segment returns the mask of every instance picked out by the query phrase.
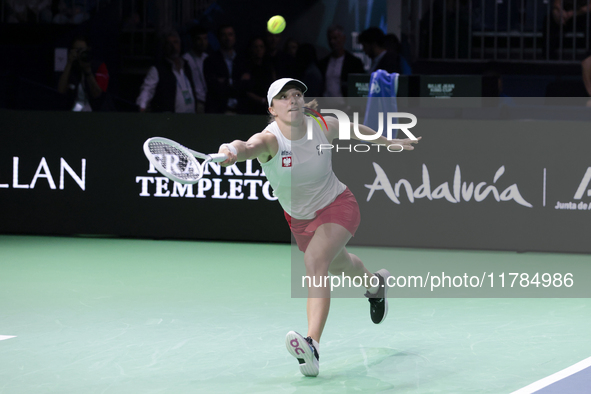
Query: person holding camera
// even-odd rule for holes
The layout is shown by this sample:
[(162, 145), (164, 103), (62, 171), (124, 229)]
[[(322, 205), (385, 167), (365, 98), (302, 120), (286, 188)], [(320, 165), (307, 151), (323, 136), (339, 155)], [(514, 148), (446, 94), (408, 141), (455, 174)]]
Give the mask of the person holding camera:
[(58, 83), (58, 92), (67, 95), (70, 101), (72, 111), (81, 112), (90, 112), (99, 109), (107, 89), (109, 76), (105, 63), (101, 63), (96, 72), (94, 74), (91, 65), (93, 60), (92, 53), (87, 40), (83, 37), (77, 37), (73, 41), (69, 51), (67, 63)]

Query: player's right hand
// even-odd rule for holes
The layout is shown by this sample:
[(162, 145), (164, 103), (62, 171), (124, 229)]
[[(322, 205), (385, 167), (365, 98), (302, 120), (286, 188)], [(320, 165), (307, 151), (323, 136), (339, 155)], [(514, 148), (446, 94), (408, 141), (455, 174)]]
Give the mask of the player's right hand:
[(238, 159), (236, 154), (235, 156), (229, 149), (225, 147), (221, 147), (218, 153), (220, 153), (224, 154), (229, 158), (222, 162), (221, 161), (221, 166), (225, 167), (230, 166), (236, 163), (237, 159)]

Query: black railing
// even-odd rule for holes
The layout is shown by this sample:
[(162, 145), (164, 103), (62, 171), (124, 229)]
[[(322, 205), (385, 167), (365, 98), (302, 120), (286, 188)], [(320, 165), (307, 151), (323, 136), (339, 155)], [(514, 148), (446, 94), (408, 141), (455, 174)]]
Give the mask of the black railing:
[(591, 0), (409, 0), (405, 0), (404, 6), (412, 17), (405, 22), (409, 25), (403, 27), (403, 32), (408, 35), (415, 51), (415, 57), (422, 60), (469, 61), (496, 61), (577, 63), (590, 54)]

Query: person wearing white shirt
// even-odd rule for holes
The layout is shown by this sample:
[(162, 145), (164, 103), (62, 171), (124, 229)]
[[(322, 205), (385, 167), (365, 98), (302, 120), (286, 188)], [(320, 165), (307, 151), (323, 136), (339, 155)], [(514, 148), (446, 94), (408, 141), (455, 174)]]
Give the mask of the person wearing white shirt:
[(165, 59), (149, 69), (136, 102), (141, 112), (145, 112), (150, 104), (152, 112), (195, 113), (195, 92), (192, 74), (187, 62), (180, 56), (181, 50), (181, 44), (179, 35), (175, 31), (165, 32)]
[(205, 52), (208, 46), (208, 42), (207, 31), (199, 26), (196, 26), (191, 29), (192, 47), (188, 52), (183, 55), (183, 59), (186, 60), (192, 72), (192, 76), (195, 87), (195, 93), (196, 103), (195, 108), (197, 113), (204, 113), (204, 106), (206, 98), (207, 89), (203, 69), (204, 61), (209, 55)]
[(348, 92), (347, 88), (348, 74), (360, 74), (365, 72), (362, 61), (351, 53), (345, 49), (346, 35), (343, 27), (339, 25), (333, 25), (327, 31), (327, 40), (331, 49), (331, 53), (326, 57), (320, 60), (319, 67), (324, 78), (324, 86), (323, 95), (326, 97), (347, 97)]

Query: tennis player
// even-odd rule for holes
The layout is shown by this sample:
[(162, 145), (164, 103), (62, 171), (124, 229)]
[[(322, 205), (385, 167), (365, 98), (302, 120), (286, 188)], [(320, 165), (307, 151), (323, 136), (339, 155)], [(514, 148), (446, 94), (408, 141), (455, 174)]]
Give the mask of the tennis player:
[[(334, 275), (343, 275), (353, 278), (367, 276), (365, 296), (369, 298), (371, 319), (376, 324), (383, 322), (387, 314), (387, 287), (385, 281), (390, 275), (386, 268), (371, 274), (357, 256), (347, 252), (345, 245), (355, 233), (360, 221), (359, 208), (355, 198), (347, 186), (338, 180), (332, 169), (330, 150), (318, 150), (319, 144), (330, 144), (339, 134), (338, 119), (326, 117), (327, 129), (312, 121), (313, 139), (308, 139), (304, 97), (307, 86), (297, 79), (281, 78), (270, 85), (267, 96), (270, 114), (274, 120), (261, 132), (254, 135), (246, 142), (238, 140), (220, 146), (219, 153), (227, 154), (228, 159), (221, 164), (227, 166), (247, 160), (258, 159), (285, 213), (286, 218), (300, 250), (304, 252), (306, 275), (313, 279), (315, 284), (325, 284), (322, 280), (329, 272)], [(291, 330), (286, 336), (286, 348), (298, 360), (301, 373), (306, 376), (317, 376), (319, 372), (319, 343), (328, 315), (330, 304), (330, 289), (326, 286), (317, 287), (313, 284), (308, 289), (307, 311), (308, 329), (306, 338)], [(407, 139), (388, 140), (383, 136), (373, 142), (384, 146), (397, 145), (393, 150), (414, 150), (413, 144), (419, 141)], [(364, 135), (376, 135), (374, 130), (359, 124), (359, 131)]]

